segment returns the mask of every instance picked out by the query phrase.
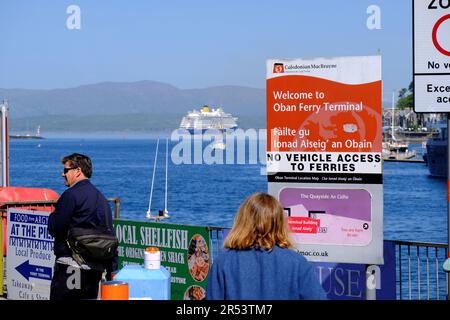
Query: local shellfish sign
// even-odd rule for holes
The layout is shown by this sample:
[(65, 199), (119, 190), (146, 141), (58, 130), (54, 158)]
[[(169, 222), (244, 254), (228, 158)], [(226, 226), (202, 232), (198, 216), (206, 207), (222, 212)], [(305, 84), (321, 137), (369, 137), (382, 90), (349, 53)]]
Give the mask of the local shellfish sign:
[(285, 209), (291, 234), (299, 252), (312, 261), (346, 263), (383, 264), (383, 196), (382, 173), (382, 122), (381, 111), (382, 105), (381, 56), (376, 56), (344, 57), (303, 59), (275, 59), (267, 61), (267, 152), (268, 192), (279, 198)]
[(144, 264), (144, 257), (146, 248), (150, 246), (158, 248), (161, 255), (161, 259), (160, 264), (166, 268), (171, 274), (171, 299), (176, 300), (201, 300), (205, 298), (207, 277), (211, 263), (209, 247), (210, 239), (207, 227), (197, 226), (189, 226), (173, 224), (155, 223), (143, 222), (124, 220), (114, 220), (114, 226), (119, 242), (118, 254), (119, 258), (119, 269), (128, 264)]
[(413, 46), (414, 66), (413, 70), (414, 80), (414, 106), (415, 112), (450, 112), (450, 5), (450, 1), (442, 0), (413, 0)]

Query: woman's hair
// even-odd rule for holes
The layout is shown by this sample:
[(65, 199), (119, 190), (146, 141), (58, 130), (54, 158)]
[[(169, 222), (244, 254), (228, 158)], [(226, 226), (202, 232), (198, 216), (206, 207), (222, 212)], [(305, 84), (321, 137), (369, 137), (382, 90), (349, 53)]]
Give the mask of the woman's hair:
[(282, 206), (276, 198), (268, 194), (259, 192), (249, 196), (241, 205), (234, 220), (233, 226), (229, 234), (224, 241), (223, 247), (233, 249), (246, 249), (254, 247), (270, 250), (274, 245), (284, 248), (288, 248), (292, 247), (292, 242), (289, 237), (285, 216)]

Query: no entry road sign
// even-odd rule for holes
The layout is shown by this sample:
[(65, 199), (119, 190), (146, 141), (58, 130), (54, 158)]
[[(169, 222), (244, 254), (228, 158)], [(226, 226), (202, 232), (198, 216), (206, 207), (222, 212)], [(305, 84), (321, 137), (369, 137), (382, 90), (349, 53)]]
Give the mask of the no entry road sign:
[(415, 101), (414, 106), (415, 112), (450, 112), (450, 0), (413, 0), (413, 43), (414, 67), (413, 71), (414, 79), (414, 93)]

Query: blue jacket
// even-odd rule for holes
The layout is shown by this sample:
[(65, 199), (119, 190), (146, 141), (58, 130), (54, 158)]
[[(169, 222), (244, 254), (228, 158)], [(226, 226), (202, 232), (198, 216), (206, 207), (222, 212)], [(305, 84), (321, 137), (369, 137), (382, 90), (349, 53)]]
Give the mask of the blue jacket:
[(90, 228), (104, 230), (110, 230), (110, 234), (114, 234), (112, 222), (112, 212), (106, 198), (91, 183), (88, 178), (80, 181), (65, 191), (61, 196), (57, 202), (56, 207), (54, 212), (50, 214), (48, 221), (48, 226), (49, 234), (55, 238), (54, 243), (54, 251), (56, 258), (67, 256), (71, 256), (71, 252), (66, 242), (68, 230), (73, 227)]
[(257, 249), (239, 250), (225, 249), (212, 265), (208, 278), (206, 294), (206, 299), (213, 300), (295, 300), (301, 299), (316, 300), (326, 299), (326, 295), (320, 284), (317, 276), (312, 265), (301, 255), (292, 250), (274, 246), (270, 251)]

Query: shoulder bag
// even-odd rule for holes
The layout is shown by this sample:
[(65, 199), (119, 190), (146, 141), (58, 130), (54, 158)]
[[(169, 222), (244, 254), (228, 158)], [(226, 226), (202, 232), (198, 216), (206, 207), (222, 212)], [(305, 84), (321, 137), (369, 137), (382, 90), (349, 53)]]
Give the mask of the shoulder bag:
[[(116, 251), (118, 247), (118, 240), (114, 233), (110, 231), (106, 225), (107, 218), (105, 213), (105, 226), (103, 229), (85, 228), (76, 227), (69, 229), (67, 237), (67, 243), (72, 252), (74, 258), (80, 265), (89, 262), (106, 262), (115, 257)], [(105, 229), (110, 232), (104, 231)]]

